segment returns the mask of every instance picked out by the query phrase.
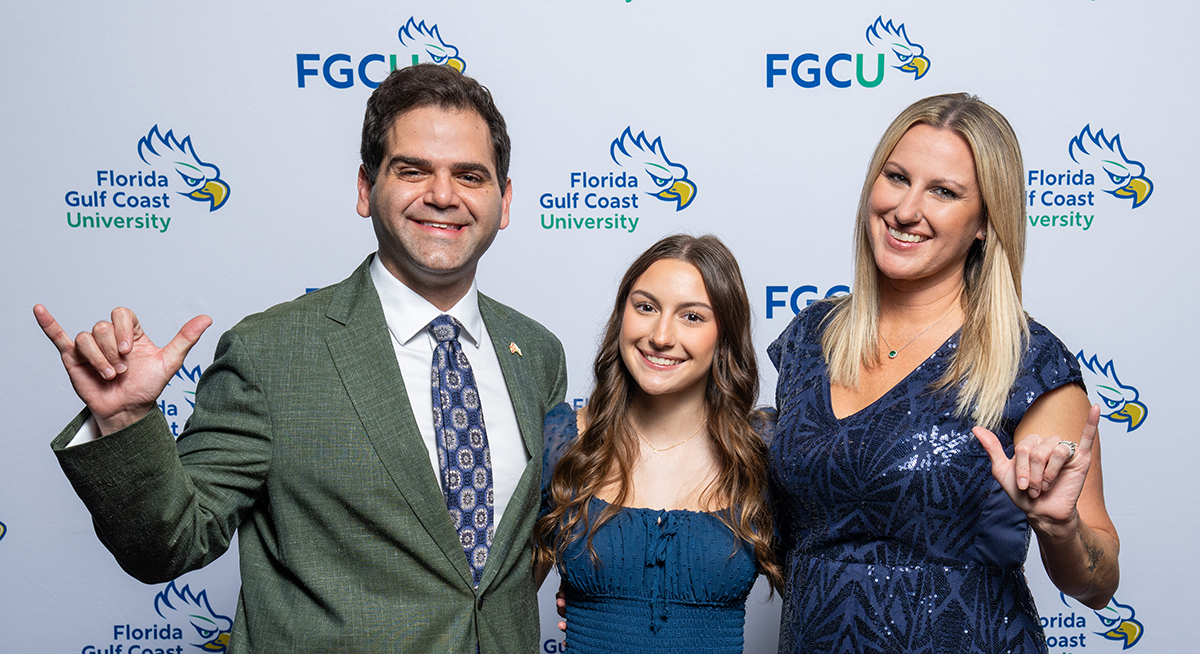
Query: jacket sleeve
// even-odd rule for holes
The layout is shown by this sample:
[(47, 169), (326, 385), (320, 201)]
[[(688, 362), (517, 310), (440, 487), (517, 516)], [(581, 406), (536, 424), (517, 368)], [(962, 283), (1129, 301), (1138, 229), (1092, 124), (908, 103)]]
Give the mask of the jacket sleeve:
[(162, 412), (155, 410), (133, 425), (88, 443), (66, 447), (89, 413), (86, 409), (53, 441), (52, 447), (68, 479), (92, 515), (97, 534), (125, 571), (145, 583), (159, 583), (206, 565), (225, 552), (245, 514), (258, 498), (271, 462), (271, 420), (267, 401), (236, 335), (231, 332), (222, 336), (214, 363), (204, 373), (197, 387), (196, 406), (181, 437), (175, 442)]

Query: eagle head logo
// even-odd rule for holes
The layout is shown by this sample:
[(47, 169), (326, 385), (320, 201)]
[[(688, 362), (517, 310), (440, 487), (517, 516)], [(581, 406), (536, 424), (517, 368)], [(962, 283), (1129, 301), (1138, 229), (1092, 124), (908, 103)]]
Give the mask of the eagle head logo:
[(1147, 407), (1138, 400), (1139, 392), (1135, 387), (1124, 384), (1119, 380), (1112, 360), (1102, 365), (1094, 354), (1088, 359), (1082, 350), (1075, 356), (1080, 363), (1084, 381), (1089, 391), (1090, 399), (1101, 407), (1101, 416), (1111, 421), (1127, 423), (1127, 431), (1136, 430), (1144, 421), (1148, 412)]
[(207, 653), (225, 652), (227, 647), (232, 626), (232, 620), (228, 617), (217, 614), (210, 607), (206, 590), (202, 590), (199, 594), (194, 594), (186, 584), (181, 591), (172, 580), (155, 598), (155, 609), (160, 616), (168, 620), (187, 620), (201, 641), (192, 645)]
[(1094, 612), (1098, 619), (1107, 630), (1102, 632), (1094, 632), (1107, 639), (1122, 642), (1124, 649), (1128, 649), (1137, 643), (1144, 631), (1142, 624), (1133, 618), (1135, 613), (1133, 607), (1119, 603), (1114, 598), (1107, 606)]
[(183, 196), (195, 201), (209, 203), (209, 210), (214, 211), (222, 207), (228, 199), (229, 187), (220, 177), (220, 171), (216, 166), (200, 161), (195, 153), (190, 135), (179, 141), (170, 130), (163, 136), (156, 124), (146, 136), (141, 138), (138, 144), (139, 155), (144, 162), (159, 171), (171, 167), (189, 190), (180, 192)]
[(399, 29), (398, 37), (402, 45), (409, 49), (413, 56), (413, 64), (418, 63), (420, 54), (425, 54), (436, 64), (448, 66), (461, 72), (465, 71), (466, 62), (459, 56), (459, 49), (455, 46), (447, 43), (442, 39), (437, 24), (427, 26), (423, 20), (418, 23), (411, 16), (406, 24)]
[(880, 15), (866, 30), (866, 37), (869, 44), (882, 50), (889, 49), (895, 57), (896, 64), (892, 66), (901, 71), (914, 74), (914, 80), (922, 78), (927, 72), (930, 65), (929, 59), (924, 56), (924, 49), (922, 45), (912, 42), (907, 35), (904, 24), (895, 25), (890, 19), (885, 23)]
[(677, 212), (690, 205), (696, 195), (696, 187), (688, 178), (688, 172), (686, 166), (669, 161), (659, 136), (650, 142), (643, 131), (635, 137), (627, 126), (621, 136), (613, 141), (610, 147), (610, 156), (617, 165), (625, 167), (628, 162), (644, 170), (658, 190), (647, 193), (663, 201), (675, 202)]
[(1145, 176), (1145, 169), (1141, 162), (1130, 159), (1124, 154), (1119, 133), (1110, 138), (1106, 137), (1103, 128), (1094, 134), (1089, 124), (1070, 142), (1069, 151), (1072, 160), (1079, 164), (1094, 170), (1099, 167), (1115, 187), (1104, 191), (1118, 198), (1131, 199), (1133, 209), (1143, 205), (1150, 197), (1153, 191), (1153, 182)]
[(2, 540), (7, 531), (7, 529), (4, 523), (0, 522), (0, 540)]

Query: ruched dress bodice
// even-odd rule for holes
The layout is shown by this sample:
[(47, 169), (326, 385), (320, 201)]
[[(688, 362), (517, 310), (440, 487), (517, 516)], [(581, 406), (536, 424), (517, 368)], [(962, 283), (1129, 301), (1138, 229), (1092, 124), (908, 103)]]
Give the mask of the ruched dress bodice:
[[(954, 393), (931, 389), (950, 364), (957, 345), (957, 334), (875, 403), (840, 420), (833, 414), (828, 377), (820, 342), (828, 303), (815, 304), (800, 314), (768, 351), (780, 374), (777, 388), (778, 424), (771, 450), (771, 481), (782, 546), (786, 550), (784, 602), (779, 652), (1030, 653), (1047, 651), (1045, 640), (1023, 570), (1030, 533), (1025, 517), (991, 476), (989, 457), (972, 433), (973, 420), (956, 414)], [(1029, 346), (996, 434), (1011, 456), (1013, 433), (1028, 407), (1047, 390), (1082, 380), (1076, 360), (1052, 333), (1031, 320)]]
[[(584, 538), (576, 539), (567, 548), (557, 566), (567, 598), (567, 643), (571, 654), (689, 652), (732, 654), (742, 652), (745, 603), (757, 573), (752, 547), (741, 541), (713, 514), (683, 510), (660, 510), (625, 507), (596, 531), (591, 542), (597, 559), (592, 561)], [(574, 410), (562, 403), (545, 418), (547, 442), (543, 486), (547, 484), (559, 455), (577, 435)], [(607, 506), (602, 500), (592, 499), (588, 513), (594, 517)]]

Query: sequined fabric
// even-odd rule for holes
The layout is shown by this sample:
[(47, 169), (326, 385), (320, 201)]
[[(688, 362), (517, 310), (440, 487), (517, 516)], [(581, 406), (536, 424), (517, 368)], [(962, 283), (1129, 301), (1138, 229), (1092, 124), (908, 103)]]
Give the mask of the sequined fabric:
[[(771, 479), (785, 561), (786, 580), (779, 652), (1031, 653), (1048, 651), (1023, 571), (1030, 531), (1024, 517), (991, 476), (988, 456), (971, 433), (972, 421), (954, 416), (954, 395), (929, 390), (950, 362), (957, 343), (957, 334), (882, 398), (858, 413), (836, 420), (831, 407), (827, 374), (820, 347), (821, 321), (831, 306), (820, 302), (803, 311), (767, 350), (780, 374), (777, 388), (778, 428), (771, 449)], [(1031, 320), (1031, 341), (997, 435), (1011, 453), (1012, 433), (1030, 404), (1049, 389), (1082, 380), (1076, 360), (1048, 330)]]
[[(567, 595), (568, 651), (574, 654), (605, 652), (644, 654), (667, 652), (738, 654), (742, 653), (745, 602), (757, 573), (752, 547), (740, 542), (729, 529), (712, 514), (682, 510), (666, 511), (626, 507), (596, 532), (592, 543), (599, 557), (599, 566), (593, 565), (582, 539), (571, 543), (558, 567)], [(546, 416), (543, 490), (564, 448), (577, 436), (574, 410), (562, 403)], [(596, 498), (588, 509), (595, 516), (607, 505)]]

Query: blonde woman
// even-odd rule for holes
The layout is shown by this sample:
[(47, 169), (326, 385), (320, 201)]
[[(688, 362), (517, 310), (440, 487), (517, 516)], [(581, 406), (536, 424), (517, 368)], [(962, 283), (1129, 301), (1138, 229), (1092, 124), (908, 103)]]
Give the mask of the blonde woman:
[(1003, 116), (973, 96), (954, 94), (921, 99), (895, 119), (876, 148), (860, 198), (855, 234), (856, 271), (853, 295), (815, 304), (802, 312), (768, 350), (779, 372), (777, 434), (771, 448), (771, 483), (786, 560), (780, 652), (1046, 652), (1046, 642), (1023, 572), (1030, 528), (1036, 533), (1043, 563), (1056, 586), (1091, 607), (1104, 607), (1118, 584), (1118, 536), (1104, 506), (1096, 407), (1090, 410), (1075, 357), (1051, 332), (1025, 315), (1021, 303), (1021, 274), (1024, 250), (1023, 165), (1016, 137)]

